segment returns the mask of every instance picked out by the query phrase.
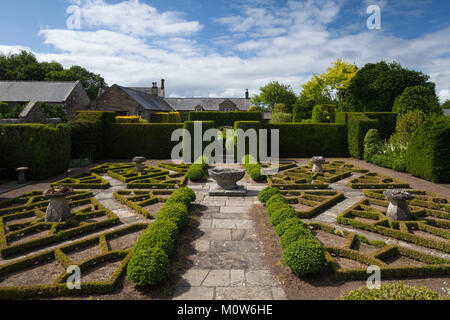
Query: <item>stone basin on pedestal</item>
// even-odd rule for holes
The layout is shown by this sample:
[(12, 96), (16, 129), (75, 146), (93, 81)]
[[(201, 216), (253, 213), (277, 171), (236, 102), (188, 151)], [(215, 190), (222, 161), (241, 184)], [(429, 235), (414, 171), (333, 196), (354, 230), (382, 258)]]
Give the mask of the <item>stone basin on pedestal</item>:
[(210, 190), (210, 196), (245, 196), (246, 192), (245, 188), (237, 185), (237, 182), (242, 179), (245, 175), (245, 170), (240, 169), (226, 168), (215, 168), (209, 170), (209, 176), (216, 181), (217, 185)]
[(45, 222), (63, 222), (68, 220), (72, 217), (68, 203), (66, 197), (73, 194), (73, 189), (69, 187), (60, 187), (56, 186), (51, 188), (47, 190), (43, 193), (44, 198), (50, 199), (48, 206), (46, 211)]
[(414, 220), (412, 216), (409, 208), (406, 201), (414, 199), (414, 195), (403, 190), (393, 189), (391, 190), (387, 190), (383, 192), (384, 196), (390, 201), (386, 215), (390, 219), (396, 221), (405, 221)]

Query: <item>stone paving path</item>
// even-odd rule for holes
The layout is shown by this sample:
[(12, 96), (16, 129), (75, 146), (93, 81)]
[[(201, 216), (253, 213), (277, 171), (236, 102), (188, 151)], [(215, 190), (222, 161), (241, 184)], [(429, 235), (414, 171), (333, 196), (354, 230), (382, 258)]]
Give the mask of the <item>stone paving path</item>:
[(186, 272), (176, 287), (173, 299), (178, 300), (269, 300), (286, 299), (286, 295), (280, 284), (272, 275), (264, 259), (263, 245), (255, 231), (255, 222), (252, 217), (251, 212), (253, 205), (257, 200), (257, 193), (265, 187), (264, 185), (245, 183), (248, 192), (247, 197), (209, 197), (209, 190), (215, 184), (210, 180), (207, 184), (189, 185), (189, 187), (196, 191), (197, 197), (196, 203), (201, 205), (202, 214), (199, 227), (199, 236), (194, 244), (196, 253), (189, 257), (193, 267)]

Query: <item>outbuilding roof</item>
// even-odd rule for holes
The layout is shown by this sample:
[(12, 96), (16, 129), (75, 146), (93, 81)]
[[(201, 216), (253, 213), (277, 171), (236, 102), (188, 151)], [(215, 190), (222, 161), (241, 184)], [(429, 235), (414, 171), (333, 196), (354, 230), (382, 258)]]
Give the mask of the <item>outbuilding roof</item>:
[(68, 82), (58, 82), (36, 81), (0, 81), (0, 102), (25, 102), (34, 101), (58, 103), (65, 102), (68, 97), (78, 84), (80, 81)]

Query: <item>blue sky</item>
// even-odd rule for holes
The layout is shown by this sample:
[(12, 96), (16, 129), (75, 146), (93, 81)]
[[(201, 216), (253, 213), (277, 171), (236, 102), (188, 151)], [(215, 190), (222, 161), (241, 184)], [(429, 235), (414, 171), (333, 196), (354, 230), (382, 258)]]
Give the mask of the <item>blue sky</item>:
[[(450, 99), (450, 1), (426, 0), (418, 1), (400, 0), (221, 0), (16, 0), (2, 1), (0, 9), (0, 51), (7, 52), (25, 49), (33, 51), (40, 60), (56, 60), (66, 66), (77, 64), (103, 75), (108, 83), (135, 86), (149, 86), (153, 82), (165, 77), (168, 94), (172, 96), (243, 96), (246, 88), (255, 94), (259, 87), (272, 80), (290, 84), (299, 93), (302, 84), (310, 78), (312, 72), (321, 74), (337, 57), (361, 66), (368, 62), (383, 60), (398, 60), (403, 66), (425, 72), (435, 81), (441, 100)], [(378, 5), (381, 9), (381, 30), (369, 30), (365, 24), (369, 15), (365, 12), (369, 5)], [(80, 26), (68, 25), (68, 19), (79, 16)]]

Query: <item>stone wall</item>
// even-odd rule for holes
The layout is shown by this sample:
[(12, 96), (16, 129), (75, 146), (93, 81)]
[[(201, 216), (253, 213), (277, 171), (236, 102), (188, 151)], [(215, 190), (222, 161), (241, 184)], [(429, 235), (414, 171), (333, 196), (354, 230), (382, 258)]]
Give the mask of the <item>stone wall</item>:
[(86, 93), (80, 81), (78, 81), (77, 85), (71, 93), (67, 98), (63, 106), (65, 111), (67, 115), (68, 120), (72, 120), (75, 117), (76, 111), (83, 110), (87, 109), (90, 103), (90, 98)]

